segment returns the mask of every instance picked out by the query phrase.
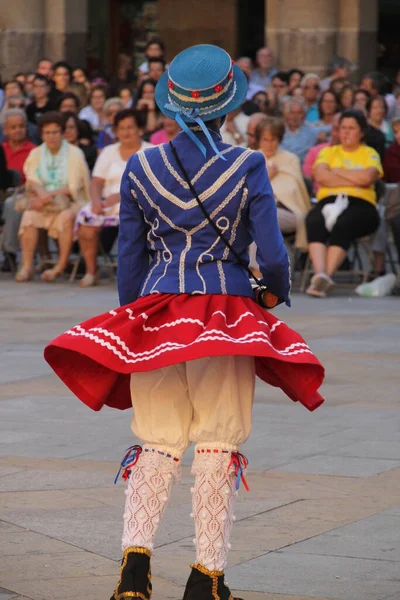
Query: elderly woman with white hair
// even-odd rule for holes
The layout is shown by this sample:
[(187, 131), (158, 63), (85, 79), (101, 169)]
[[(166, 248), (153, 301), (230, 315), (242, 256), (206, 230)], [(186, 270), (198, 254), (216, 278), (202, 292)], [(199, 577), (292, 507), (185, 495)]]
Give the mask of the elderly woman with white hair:
[(298, 99), (291, 99), (284, 103), (283, 108), (283, 112), (285, 124), (285, 133), (281, 144), (281, 148), (295, 154), (302, 163), (309, 149), (317, 143), (319, 130), (315, 127), (305, 121), (306, 109), (303, 101)]
[(97, 141), (97, 146), (98, 154), (105, 147), (118, 141), (114, 130), (114, 121), (116, 114), (125, 108), (124, 104), (121, 98), (117, 97), (112, 97), (105, 101), (103, 110), (106, 118), (108, 122), (105, 126), (99, 133)]

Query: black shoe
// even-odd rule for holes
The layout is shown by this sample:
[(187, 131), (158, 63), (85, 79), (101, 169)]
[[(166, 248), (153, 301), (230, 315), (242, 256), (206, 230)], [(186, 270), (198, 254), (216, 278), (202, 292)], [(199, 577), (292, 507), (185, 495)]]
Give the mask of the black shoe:
[(242, 600), (238, 598), (233, 598), (229, 588), (224, 582), (224, 571), (210, 571), (201, 565), (197, 564), (192, 566), (192, 571), (187, 582), (184, 594), (183, 600)]
[(4, 259), (0, 269), (2, 273), (7, 272), (16, 272), (17, 268), (17, 262), (16, 255), (12, 253), (10, 253), (4, 252)]
[(147, 548), (141, 547), (131, 547), (125, 550), (122, 561), (120, 579), (111, 600), (121, 600), (135, 597), (144, 600), (150, 600), (152, 592), (151, 576), (150, 561), (151, 553)]

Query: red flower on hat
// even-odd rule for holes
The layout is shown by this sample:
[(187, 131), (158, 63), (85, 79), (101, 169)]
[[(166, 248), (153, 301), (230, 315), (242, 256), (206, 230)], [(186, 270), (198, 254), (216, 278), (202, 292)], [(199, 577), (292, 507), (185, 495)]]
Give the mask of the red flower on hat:
[(221, 84), (219, 84), (214, 87), (214, 91), (217, 93), (221, 92), (222, 90), (223, 89)]
[(232, 80), (233, 76), (233, 71), (231, 70), (228, 75), (228, 79)]
[(170, 89), (174, 89), (174, 85), (172, 81), (170, 79), (168, 82), (168, 88)]
[(191, 94), (192, 98), (195, 98), (196, 99), (200, 97), (200, 92), (198, 91), (192, 91)]

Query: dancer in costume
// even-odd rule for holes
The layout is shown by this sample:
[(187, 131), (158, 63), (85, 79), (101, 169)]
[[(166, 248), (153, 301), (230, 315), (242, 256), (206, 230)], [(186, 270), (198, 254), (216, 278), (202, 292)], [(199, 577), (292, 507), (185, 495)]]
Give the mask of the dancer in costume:
[[(317, 391), (325, 375), (322, 367), (300, 335), (264, 309), (277, 303), (289, 304), (290, 279), (288, 257), (277, 223), (276, 207), (262, 154), (223, 143), (218, 130), (225, 115), (243, 104), (248, 86), (244, 75), (223, 49), (208, 44), (187, 48), (176, 57), (156, 87), (156, 99), (162, 113), (178, 122), (183, 131), (170, 143), (139, 152), (130, 158), (121, 185), (118, 286), (121, 307), (77, 325), (53, 341), (45, 350), (45, 359), (77, 397), (96, 411), (105, 405), (121, 409), (133, 406), (132, 429), (143, 445), (130, 448), (121, 466), (127, 484), (122, 547), (124, 552), (120, 579), (111, 599), (117, 600), (135, 597), (147, 600), (151, 597), (150, 561), (156, 532), (170, 495), (172, 484), (179, 476), (182, 455), (192, 441), (195, 445), (192, 471), (195, 477), (192, 493), (196, 557), (186, 587), (184, 600), (230, 600), (232, 596), (224, 578), (238, 486), (248, 464), (239, 447), (250, 435), (255, 376), (277, 387), (312, 411), (324, 401)], [(254, 240), (258, 246), (257, 259), (263, 278), (255, 298), (247, 270), (249, 244)]]

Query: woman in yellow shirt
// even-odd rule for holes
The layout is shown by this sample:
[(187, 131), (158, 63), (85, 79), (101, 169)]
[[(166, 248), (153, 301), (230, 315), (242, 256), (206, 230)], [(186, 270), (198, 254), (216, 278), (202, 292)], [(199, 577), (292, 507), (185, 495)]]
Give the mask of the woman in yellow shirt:
[[(355, 239), (374, 233), (379, 225), (379, 217), (376, 207), (376, 195), (374, 186), (378, 178), (384, 176), (379, 156), (377, 152), (363, 143), (367, 122), (362, 112), (354, 109), (348, 109), (342, 113), (339, 126), (339, 145), (326, 147), (320, 151), (314, 166), (314, 177), (319, 186), (317, 197), (318, 203), (309, 213), (306, 219), (307, 233), (309, 245), (308, 249), (315, 273), (307, 290), (308, 295), (324, 297), (333, 284), (332, 276), (343, 261), (351, 244)], [(324, 206), (335, 202), (340, 194), (347, 196), (348, 206), (339, 213), (332, 227), (329, 222), (327, 211), (323, 211)]]

